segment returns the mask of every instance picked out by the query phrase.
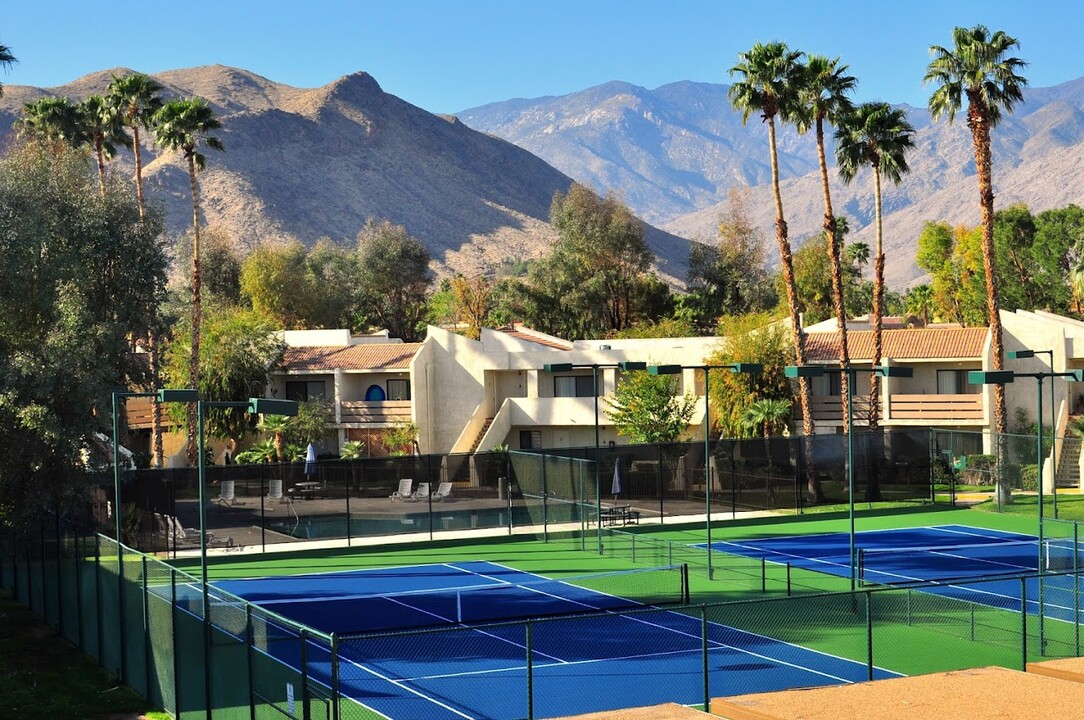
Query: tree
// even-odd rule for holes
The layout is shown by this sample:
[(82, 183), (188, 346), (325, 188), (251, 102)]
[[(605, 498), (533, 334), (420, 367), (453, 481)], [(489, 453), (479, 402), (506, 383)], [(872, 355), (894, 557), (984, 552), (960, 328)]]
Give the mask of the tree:
[[(189, 387), (198, 387), (200, 382), (199, 374), (201, 319), (200, 196), (196, 173), (204, 169), (206, 160), (199, 147), (204, 146), (223, 152), (224, 147), (220, 139), (210, 134), (221, 127), (209, 105), (203, 99), (174, 100), (162, 106), (153, 116), (156, 144), (172, 151), (181, 153), (188, 169), (193, 210), (192, 298), (191, 353), (189, 380)], [(191, 407), (189, 413), (189, 461), (193, 462), (196, 456), (195, 418), (195, 408)]]
[(312, 398), (298, 404), (298, 412), (290, 421), (286, 437), (288, 441), (303, 445), (320, 441), (327, 433), (328, 424), (334, 420), (334, 409), (331, 401), (324, 398)]
[[(871, 322), (873, 329), (872, 365), (877, 367), (881, 363), (884, 284), (884, 266), (882, 210), (883, 206), (881, 181), (884, 176), (898, 186), (904, 173), (909, 171), (906, 154), (913, 145), (914, 129), (906, 119), (903, 109), (893, 109), (886, 103), (863, 103), (844, 116), (836, 134), (836, 156), (841, 178), (848, 184), (853, 181), (860, 168), (866, 164), (870, 167), (874, 182), (876, 249), (874, 256), (874, 281)], [(879, 412), (879, 374), (871, 373), (870, 397), (868, 423), (871, 429), (877, 428)]]
[(377, 223), (369, 221), (357, 238), (354, 284), (358, 291), (355, 307), (355, 324), (361, 328), (367, 325), (386, 328), (391, 335), (410, 342), (420, 339), (423, 330), (421, 326), (426, 310), (426, 297), (433, 275), (429, 267), (431, 258), (425, 246), (403, 227), (384, 221)]
[[(850, 360), (847, 333), (847, 314), (841, 257), (842, 233), (837, 230), (837, 220), (832, 206), (824, 138), (824, 122), (828, 121), (838, 127), (842, 118), (852, 111), (853, 106), (847, 95), (853, 92), (857, 84), (856, 78), (847, 74), (848, 66), (841, 64), (839, 58), (832, 59), (819, 55), (810, 55), (799, 76), (798, 97), (794, 113), (794, 120), (800, 135), (812, 128), (815, 132), (824, 207), (823, 229), (830, 269), (833, 305), (837, 322), (840, 367), (850, 367)], [(845, 418), (851, 411), (847, 376), (844, 372), (842, 382), (842, 407)]]
[(772, 457), (770, 440), (772, 436), (779, 435), (788, 427), (792, 408), (791, 403), (780, 399), (762, 399), (754, 402), (745, 408), (741, 418), (743, 426), (751, 435), (760, 432), (763, 439), (765, 458), (767, 464), (766, 491), (766, 498), (771, 499), (773, 495), (772, 472)]
[(83, 124), (79, 106), (64, 97), (43, 97), (36, 101), (24, 104), (21, 117), (17, 122), (20, 135), (58, 150), (62, 145), (78, 149), (89, 141)]
[(291, 422), (292, 418), (280, 415), (264, 415), (258, 424), (257, 429), (272, 436), (274, 451), (274, 459), (279, 462), (284, 462), (288, 461), (286, 446), (286, 438), (291, 428)]
[(201, 292), (209, 300), (229, 305), (238, 305), (241, 299), (241, 280), (242, 262), (225, 231), (214, 227), (210, 227), (201, 233), (202, 253)]
[(664, 375), (653, 375), (643, 370), (623, 373), (612, 397), (602, 399), (607, 406), (606, 413), (620, 434), (629, 438), (635, 443), (648, 443), (653, 444), (674, 442), (687, 428), (695, 408), (696, 400), (689, 392), (680, 397), (676, 395), (676, 377)]
[[(229, 401), (263, 395), (271, 374), (279, 365), (285, 348), (275, 332), (277, 328), (255, 312), (242, 308), (210, 304), (202, 328), (205, 341), (200, 346), (200, 378), (196, 387), (202, 399), (214, 401)], [(168, 384), (175, 387), (188, 385), (189, 379), (192, 336), (191, 319), (186, 317), (176, 325), (165, 352), (163, 375)], [(206, 420), (206, 429), (211, 436), (239, 440), (254, 429), (254, 418), (235, 408), (209, 410)], [(185, 414), (184, 410), (175, 405), (169, 408), (179, 418)]]
[[(741, 110), (744, 124), (753, 112), (759, 113), (768, 130), (773, 195), (776, 213), (776, 237), (779, 251), (782, 277), (787, 300), (795, 352), (795, 363), (805, 365), (804, 333), (799, 312), (799, 302), (795, 280), (791, 250), (780, 190), (775, 118), (780, 115), (785, 119), (792, 116), (801, 72), (801, 52), (791, 51), (784, 43), (774, 42), (766, 44), (757, 43), (751, 50), (739, 54), (739, 63), (730, 69), (730, 74), (739, 78), (729, 89), (728, 95), (734, 107)], [(809, 381), (803, 377), (799, 382), (800, 403), (803, 416), (803, 435), (811, 438), (814, 432)], [(810, 490), (814, 481), (811, 477)]]
[[(932, 118), (946, 117), (952, 123), (966, 96), (968, 125), (972, 135), (981, 210), (982, 248), (994, 370), (1004, 368), (1004, 351), (994, 246), (994, 196), (992, 184), (991, 130), (999, 123), (1004, 113), (1011, 113), (1016, 103), (1022, 101), (1026, 79), (1017, 73), (1027, 65), (1019, 58), (1006, 56), (1013, 49), (1019, 47), (1019, 41), (1000, 30), (991, 34), (985, 26), (977, 25), (972, 28), (955, 27), (953, 31), (953, 47), (930, 46), (932, 58), (923, 81), (937, 85), (928, 102)], [(994, 385), (994, 426), (999, 436), (1007, 432), (1004, 385)], [(1002, 502), (1012, 502), (1007, 476), (1002, 472), (998, 488)], [(998, 456), (1002, 457), (1000, 441)]]
[(912, 287), (908, 290), (904, 299), (906, 312), (921, 318), (923, 324), (929, 324), (933, 318), (933, 307), (934, 309), (932, 287), (928, 284), (921, 284)]
[(450, 286), (457, 315), (465, 320), (468, 326), (466, 336), (476, 340), (480, 338), (482, 329), (495, 305), (495, 299), (493, 293), (493, 283), (481, 274), (469, 279), (461, 274), (458, 274), (451, 279)]
[(689, 295), (683, 302), (693, 313), (693, 321), (701, 332), (714, 333), (721, 316), (763, 311), (773, 306), (776, 301), (776, 295), (764, 264), (761, 233), (753, 224), (748, 214), (743, 193), (733, 186), (729, 191), (723, 215), (720, 219), (717, 246), (691, 242), (687, 280)]
[[(10, 48), (4, 45), (0, 44), (0, 67), (7, 69), (17, 61)], [(0, 97), (3, 97), (3, 85), (0, 83)]]
[(722, 437), (748, 437), (748, 429), (742, 420), (746, 409), (759, 400), (774, 399), (793, 404), (793, 388), (783, 369), (793, 363), (793, 344), (784, 322), (768, 314), (760, 313), (724, 318), (720, 327), (723, 340), (720, 347), (709, 356), (707, 364), (757, 363), (763, 365), (763, 372), (757, 376), (724, 371), (713, 374), (710, 385), (712, 409)]
[(113, 76), (107, 90), (107, 102), (114, 107), (124, 126), (130, 129), (132, 133), (131, 145), (134, 155), (137, 199), (142, 217), (146, 210), (144, 195), (142, 172), (143, 166), (142, 159), (140, 129), (152, 130), (154, 123), (154, 116), (162, 106), (162, 101), (159, 95), (164, 89), (160, 83), (144, 74), (136, 73), (120, 78)]
[(135, 202), (121, 189), (110, 184), (103, 198), (83, 154), (63, 147), (53, 152), (32, 144), (14, 148), (0, 159), (0, 308), (0, 457), (0, 525), (10, 527), (43, 508), (79, 494), (72, 484), (90, 435), (107, 428), (111, 412), (106, 401), (111, 387), (143, 383), (145, 368), (134, 362), (129, 339), (140, 334), (160, 297), (165, 277), (166, 256), (156, 239), (161, 229), (160, 217), (153, 213), (141, 224)]
[(243, 260), (239, 279), (241, 293), (255, 311), (265, 316), (279, 327), (287, 329), (300, 329), (315, 326), (314, 317), (319, 311), (320, 286), (307, 263), (308, 250), (298, 240), (279, 245), (269, 244), (261, 245)]
[(94, 150), (97, 166), (101, 193), (105, 195), (105, 161), (114, 157), (116, 153), (116, 146), (119, 144), (131, 148), (131, 141), (124, 129), (121, 116), (117, 108), (100, 95), (90, 95), (78, 106), (79, 120)]
[[(800, 311), (807, 323), (819, 322), (834, 315), (833, 281), (831, 263), (828, 253), (824, 251), (826, 241), (821, 237), (809, 240), (793, 253), (794, 280), (796, 285)], [(856, 243), (843, 247), (841, 267), (841, 275), (846, 312), (860, 315), (862, 311), (860, 288), (862, 281), (861, 266), (864, 244)], [(837, 233), (842, 236), (847, 230), (844, 218), (838, 218)], [(783, 283), (781, 275), (776, 275), (776, 282), (781, 288)]]

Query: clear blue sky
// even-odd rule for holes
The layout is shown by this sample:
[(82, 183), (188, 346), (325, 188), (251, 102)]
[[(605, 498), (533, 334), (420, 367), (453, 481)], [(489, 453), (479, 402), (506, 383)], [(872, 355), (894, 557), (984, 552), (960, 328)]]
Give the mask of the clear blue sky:
[(281, 83), (312, 88), (357, 71), (370, 72), (386, 91), (432, 112), (452, 112), (505, 99), (570, 93), (611, 80), (622, 80), (651, 88), (678, 80), (726, 83), (737, 54), (757, 41), (783, 40), (796, 49), (844, 58), (860, 81), (857, 98), (925, 105), (929, 92), (920, 85), (931, 44), (949, 45), (952, 26), (981, 23), (1019, 38), (1031, 86), (1049, 86), (1084, 75), (1084, 4), (1077, 0), (956, 2), (952, 0), (849, 1), (665, 0), (310, 0), (303, 2), (236, 0), (191, 0), (169, 4), (115, 0), (96, 4), (81, 0), (0, 0), (0, 42), (10, 47), (20, 62), (0, 77), (0, 82), (48, 87), (64, 84), (91, 72), (121, 66), (151, 72), (218, 63), (243, 68)]

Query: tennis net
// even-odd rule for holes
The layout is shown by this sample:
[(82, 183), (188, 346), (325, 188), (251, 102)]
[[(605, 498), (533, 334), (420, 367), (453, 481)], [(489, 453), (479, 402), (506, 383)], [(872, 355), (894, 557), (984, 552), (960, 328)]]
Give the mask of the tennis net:
[(539, 617), (589, 614), (639, 607), (662, 606), (687, 603), (689, 595), (686, 565), (658, 567), (511, 584), (505, 583), (434, 589), (390, 594), (275, 601), (261, 604), (278, 614), (328, 633), (354, 635), (453, 625), (471, 625)]
[(858, 549), (859, 576), (864, 582), (882, 584), (896, 584), (918, 581), (1022, 574), (1032, 572), (1067, 572), (1084, 568), (1084, 558), (1075, 542), (1070, 539), (1043, 540), (1042, 545), (1036, 540), (1010, 540), (971, 544), (883, 549)]

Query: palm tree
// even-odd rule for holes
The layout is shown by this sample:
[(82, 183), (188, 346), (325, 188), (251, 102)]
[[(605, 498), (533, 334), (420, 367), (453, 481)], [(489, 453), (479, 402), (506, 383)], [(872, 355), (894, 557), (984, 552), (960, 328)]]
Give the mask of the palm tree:
[(116, 145), (120, 144), (126, 147), (131, 147), (131, 141), (124, 129), (121, 117), (115, 106), (109, 103), (102, 95), (90, 95), (84, 99), (79, 108), (81, 122), (93, 146), (97, 164), (101, 194), (105, 196), (105, 159), (111, 159), (116, 153)]
[[(847, 96), (857, 85), (857, 79), (847, 74), (848, 66), (840, 64), (840, 58), (831, 59), (820, 55), (810, 55), (802, 73), (798, 107), (794, 117), (799, 133), (804, 134), (812, 127), (815, 131), (824, 205), (823, 229), (826, 239), (832, 279), (833, 302), (837, 320), (840, 367), (850, 367), (850, 361), (847, 336), (847, 316), (841, 256), (842, 232), (837, 231), (837, 221), (832, 206), (824, 139), (824, 124), (826, 120), (838, 127), (841, 118), (851, 111), (853, 105)], [(843, 418), (851, 412), (847, 373), (841, 373), (841, 389)]]
[[(16, 62), (18, 61), (11, 52), (10, 48), (4, 45), (0, 45), (0, 65), (6, 69)], [(0, 83), (0, 97), (3, 97), (3, 85)]]
[(928, 284), (923, 284), (912, 287), (907, 293), (905, 300), (907, 312), (918, 316), (922, 318), (924, 324), (929, 324), (933, 316), (934, 301), (932, 287)]
[(114, 76), (108, 87), (107, 101), (116, 109), (123, 125), (131, 129), (135, 166), (135, 176), (138, 205), (141, 219), (145, 216), (145, 206), (142, 177), (142, 166), (140, 128), (150, 130), (153, 126), (153, 116), (162, 106), (162, 101), (159, 95), (163, 89), (162, 85), (147, 75), (136, 73), (120, 78)]
[[(786, 119), (793, 116), (797, 86), (802, 69), (800, 62), (803, 53), (790, 50), (784, 43), (775, 42), (766, 44), (757, 43), (748, 51), (739, 54), (739, 62), (728, 72), (739, 79), (729, 88), (728, 95), (734, 108), (741, 110), (744, 124), (752, 113), (757, 112), (768, 129), (772, 183), (776, 214), (776, 234), (795, 347), (795, 360), (798, 365), (805, 365), (804, 335), (799, 314), (799, 302), (780, 190), (775, 120), (777, 114)], [(814, 430), (808, 379), (799, 378), (799, 395), (803, 418), (803, 435), (811, 439)], [(820, 498), (819, 486), (811, 473), (807, 476), (810, 501), (817, 502)], [(807, 441), (807, 454), (812, 451)]]
[[(876, 239), (874, 258), (874, 283), (872, 303), (873, 348), (871, 362), (875, 368), (881, 362), (884, 283), (884, 266), (882, 208), (882, 175), (898, 186), (903, 174), (909, 171), (905, 153), (913, 146), (914, 129), (906, 119), (903, 109), (892, 109), (886, 102), (863, 103), (844, 118), (836, 132), (836, 157), (841, 178), (849, 184), (862, 166), (867, 165), (871, 168), (874, 184)], [(879, 375), (871, 372), (869, 415), (869, 429), (876, 429), (879, 419)]]
[[(225, 150), (221, 140), (210, 133), (222, 127), (207, 102), (201, 99), (173, 100), (163, 106), (154, 116), (156, 143), (160, 146), (181, 153), (188, 166), (193, 207), (192, 309), (192, 345), (189, 376), (191, 387), (199, 387), (199, 357), (201, 316), (200, 225), (200, 196), (196, 173), (205, 167), (205, 157), (199, 150), (201, 145), (220, 151)], [(194, 457), (195, 408), (189, 408), (189, 456)]]
[(741, 422), (744, 428), (753, 432), (760, 431), (764, 442), (765, 456), (767, 465), (766, 498), (772, 498), (774, 494), (772, 483), (772, 461), (770, 439), (773, 435), (781, 434), (787, 427), (792, 408), (789, 401), (778, 399), (760, 399), (747, 406), (742, 413)]
[(64, 97), (45, 97), (36, 101), (24, 104), (21, 117), (17, 122), (19, 134), (54, 147), (65, 145), (77, 148), (87, 143), (88, 138), (83, 125), (79, 106)]
[[(930, 46), (932, 58), (923, 81), (937, 85), (929, 100), (929, 109), (934, 120), (944, 116), (952, 123), (966, 96), (968, 126), (971, 130), (978, 182), (982, 227), (982, 245), (994, 370), (1004, 368), (1004, 352), (994, 253), (994, 196), (992, 185), (991, 131), (1000, 121), (1003, 113), (1011, 113), (1016, 103), (1021, 102), (1027, 80), (1017, 72), (1026, 66), (1024, 60), (1006, 55), (1020, 43), (1002, 31), (991, 33), (984, 25), (977, 25), (972, 28), (953, 28), (953, 48)], [(1001, 438), (1007, 430), (1004, 385), (994, 385), (994, 415), (998, 459), (1003, 457)], [(1003, 502), (1011, 502), (1008, 482), (998, 482), (999, 494)]]
[(258, 429), (272, 435), (275, 458), (280, 462), (286, 461), (286, 444), (285, 439), (286, 433), (291, 429), (291, 418), (279, 415), (265, 415), (262, 421), (257, 425)]

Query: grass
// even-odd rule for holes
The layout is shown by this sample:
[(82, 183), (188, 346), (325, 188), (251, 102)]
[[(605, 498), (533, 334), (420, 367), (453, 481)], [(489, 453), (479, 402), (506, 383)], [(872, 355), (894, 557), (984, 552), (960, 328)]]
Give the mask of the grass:
[(170, 720), (166, 713), (152, 712), (149, 703), (129, 688), (116, 685), (109, 675), (24, 607), (0, 591), (0, 693), (6, 717), (47, 718), (51, 720), (86, 720), (146, 717), (156, 720)]
[[(1014, 495), (1012, 504), (1002, 505), (999, 511), (995, 500), (990, 500), (976, 506), (975, 510), (1002, 514), (1008, 516), (1020, 516), (1031, 517), (1033, 524), (1038, 515), (1038, 497), (1036, 493), (1026, 495)], [(1084, 495), (1059, 493), (1057, 498), (1058, 512), (1058, 519), (1084, 522)], [(1052, 497), (1049, 493), (1044, 495), (1044, 518), (1054, 518), (1054, 502)]]

